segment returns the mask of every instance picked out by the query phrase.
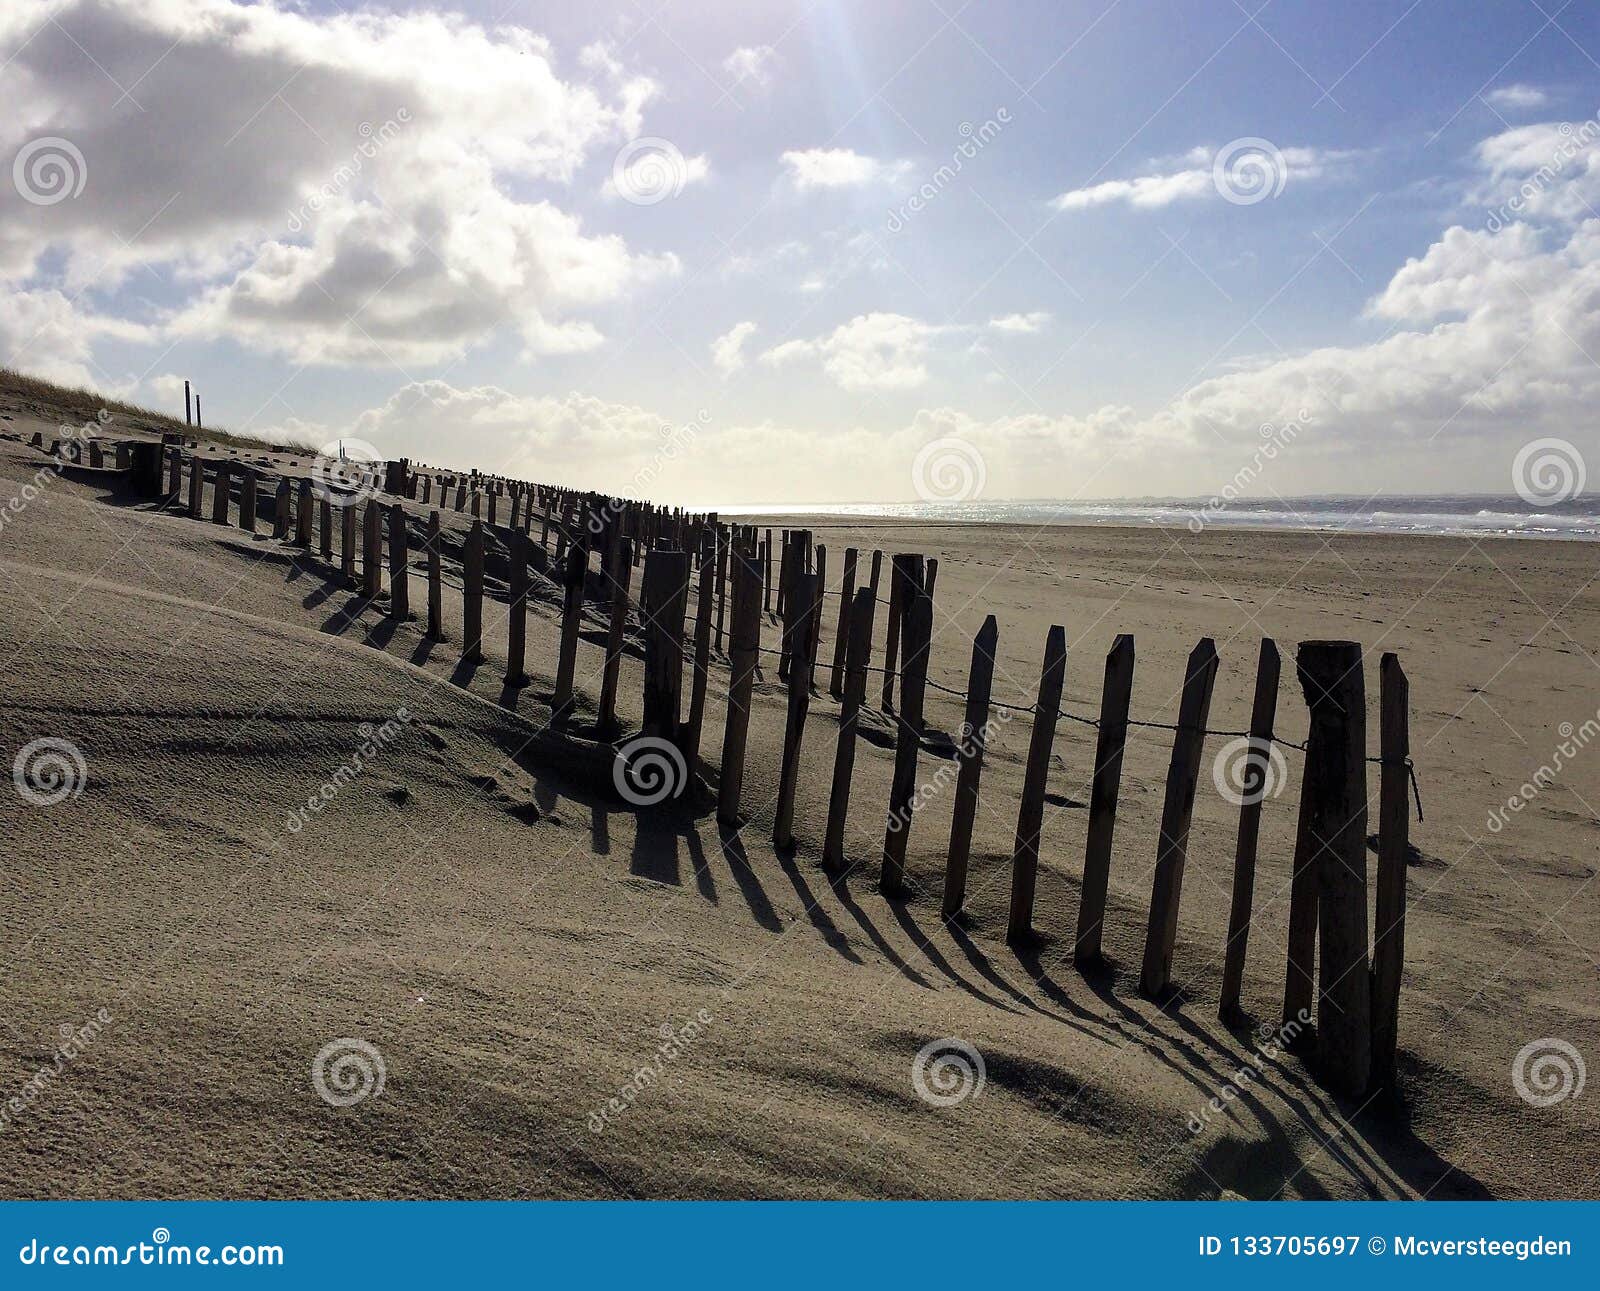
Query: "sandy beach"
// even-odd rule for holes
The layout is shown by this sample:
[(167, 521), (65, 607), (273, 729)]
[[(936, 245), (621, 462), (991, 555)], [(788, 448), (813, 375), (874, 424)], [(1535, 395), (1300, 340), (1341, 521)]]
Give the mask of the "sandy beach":
[[(771, 659), (758, 682), (742, 830), (719, 828), (712, 808), (635, 811), (606, 791), (603, 754), (582, 722), (558, 743), (547, 732), (560, 591), (540, 572), (529, 624), (530, 687), (506, 691), (504, 601), (486, 607), (487, 662), (474, 668), (338, 583), (337, 568), (271, 539), (138, 505), (112, 475), (52, 471), (37, 448), (0, 441), (0, 561), (5, 755), (47, 736), (82, 751), (83, 781), (63, 802), (38, 807), (8, 790), (0, 816), (7, 895), (0, 914), (0, 1093), (52, 1072), (0, 1129), (5, 1195), (33, 1197), (1594, 1197), (1594, 1099), (1530, 1106), (1511, 1079), (1519, 1050), (1547, 1037), (1598, 1054), (1596, 880), (1600, 750), (1557, 754), (1596, 715), (1600, 612), (1595, 546), (1577, 542), (771, 519), (825, 543), (833, 589), (846, 546), (939, 559), (929, 679), (959, 691), (985, 614), (999, 622), (994, 698), (1031, 705), (1047, 629), (1062, 624), (1069, 644), (1064, 709), (1094, 716), (1106, 652), (1118, 632), (1135, 635), (1134, 717), (1171, 723), (1188, 651), (1209, 635), (1222, 656), (1209, 725), (1246, 725), (1260, 639), (1360, 641), (1375, 740), (1378, 654), (1397, 651), (1411, 680), (1412, 749), (1426, 821), (1413, 821), (1398, 1106), (1332, 1098), (1288, 1052), (1237, 1076), (1279, 1017), (1299, 753), (1265, 809), (1241, 1026), (1216, 1020), (1237, 809), (1214, 788), (1208, 739), (1178, 929), (1177, 997), (1159, 1008), (1136, 990), (1170, 732), (1140, 727), (1127, 747), (1105, 934), (1110, 971), (1086, 978), (1072, 964), (1094, 730), (1063, 720), (1053, 746), (1035, 922), (1042, 940), (1019, 955), (1004, 944), (1012, 840), (1029, 722), (1001, 722), (985, 768), (965, 920), (938, 915), (952, 793), (931, 792), (909, 834), (909, 900), (877, 894), (893, 730), (868, 689), (841, 880), (819, 867), (839, 705), (819, 687), (805, 732), (793, 854), (775, 854), (770, 829), (786, 707)], [(348, 1107), (329, 1104), (310, 1078), (327, 1046), (356, 1038), (378, 1053), (382, 1089)], [(913, 1081), (920, 1050), (956, 1037), (983, 1056), (983, 1087), (944, 1106)], [(602, 661), (603, 611), (591, 605), (578, 658), (579, 712), (592, 714)], [(719, 764), (726, 665), (717, 654), (702, 754), (709, 776)], [(462, 517), (447, 511), (446, 625), (456, 638)], [(50, 433), (67, 414), (8, 400), (7, 434)], [(1307, 711), (1286, 665), (1277, 732), (1303, 740)], [(1555, 758), (1563, 769), (1495, 829), (1492, 814)], [(623, 660), (621, 716), (639, 721), (641, 657)], [(929, 729), (957, 732), (960, 700), (930, 692)], [(245, 449), (268, 472), (303, 473), (305, 462)], [(838, 600), (829, 599), (820, 657), (831, 661)]]

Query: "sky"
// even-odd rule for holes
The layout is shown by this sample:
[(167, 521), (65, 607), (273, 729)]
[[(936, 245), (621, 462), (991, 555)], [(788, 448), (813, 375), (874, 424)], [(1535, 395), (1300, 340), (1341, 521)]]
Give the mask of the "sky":
[(1569, 496), (1600, 455), (1600, 7), (1554, 0), (1043, 2), (724, 0), (370, 7), (215, 0), (6, 0), (0, 32), (0, 363), (181, 413), (185, 378), (201, 393), (208, 424), (319, 446), (347, 436), (393, 455), (689, 505), (1036, 498), (1523, 491), (1528, 475), (1554, 473)]

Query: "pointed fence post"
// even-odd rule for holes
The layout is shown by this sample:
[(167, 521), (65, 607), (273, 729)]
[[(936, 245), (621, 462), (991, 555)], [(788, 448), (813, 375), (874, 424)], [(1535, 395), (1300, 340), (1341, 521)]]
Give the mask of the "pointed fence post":
[(1154, 999), (1170, 986), (1182, 886), (1194, 803), (1202, 761), (1205, 730), (1218, 663), (1214, 642), (1205, 637), (1189, 655), (1166, 783), (1141, 976), (1141, 992)]
[(389, 617), (398, 620), (410, 619), (408, 570), (409, 550), (406, 514), (402, 503), (397, 501), (389, 505), (388, 512), (389, 573), (390, 589)]
[(715, 644), (718, 651), (725, 650), (725, 617), (727, 606), (729, 545), (730, 539), (729, 530), (720, 526), (716, 531), (716, 569), (715, 573), (716, 601)]
[(630, 604), (629, 593), (633, 561), (630, 538), (618, 537), (615, 557), (610, 563), (610, 615), (597, 722), (597, 728), (603, 738), (609, 738), (617, 729), (616, 704), (621, 662), (624, 650), (626, 622)]
[(803, 732), (810, 701), (809, 670), (814, 648), (812, 631), (820, 606), (821, 578), (796, 567), (791, 571), (785, 596), (786, 619), (785, 632), (790, 663), (786, 725), (778, 791), (774, 812), (773, 843), (778, 850), (787, 850), (793, 846), (793, 816)]
[(683, 664), (682, 637), (687, 598), (689, 567), (687, 552), (657, 548), (646, 556), (641, 599), (646, 643), (642, 733), (647, 736), (678, 743)]
[(1399, 997), (1403, 973), (1409, 819), (1407, 792), (1409, 776), (1409, 684), (1396, 653), (1384, 653), (1380, 665), (1380, 775), (1379, 838), (1372, 980), (1372, 1084), (1383, 1087), (1392, 1086), (1396, 1076)]
[(730, 689), (726, 712), (717, 818), (725, 825), (738, 825), (752, 692), (759, 653), (763, 587), (762, 568), (759, 558), (740, 547), (730, 552), (733, 604), (730, 641)]
[(442, 602), (441, 535), (440, 516), (438, 510), (430, 510), (427, 532), (428, 559), (427, 564), (428, 592), (428, 615), (427, 638), (442, 642), (445, 638), (442, 622)]
[(1318, 912), (1317, 874), (1310, 830), (1311, 797), (1308, 782), (1309, 762), (1302, 776), (1292, 868), (1286, 947), (1286, 971), (1282, 1020), (1286, 1027), (1292, 1024), (1302, 1027), (1309, 1023), (1315, 1001), (1315, 965)]
[[(896, 555), (891, 559), (889, 596), (887, 610), (886, 635), (881, 694), (881, 709), (885, 712), (893, 712), (897, 656), (902, 628), (902, 619), (905, 602), (907, 580), (902, 555)], [(920, 577), (916, 580), (920, 587)]]
[(1127, 739), (1129, 709), (1135, 662), (1135, 643), (1131, 634), (1118, 635), (1106, 658), (1086, 842), (1084, 868), (1074, 952), (1075, 963), (1087, 968), (1101, 961), (1103, 929), (1123, 760)]
[(1007, 941), (1014, 946), (1027, 944), (1033, 937), (1032, 917), (1034, 908), (1045, 793), (1065, 673), (1067, 651), (1063, 626), (1053, 625), (1047, 637), (1014, 844), (1011, 898)]
[(1219, 1017), (1227, 1021), (1239, 1014), (1250, 924), (1261, 815), (1264, 799), (1281, 787), (1274, 785), (1271, 756), (1281, 668), (1280, 654), (1273, 639), (1263, 638), (1260, 649), (1251, 721), (1241, 773), (1240, 804), (1227, 942), (1219, 1005)]
[(914, 584), (908, 580), (903, 627), (904, 655), (896, 747), (879, 889), (892, 898), (905, 892), (905, 866), (911, 828), (916, 808), (916, 774), (921, 741), (924, 692), (932, 628), (932, 604), (920, 581), (920, 569), (908, 564), (907, 569), (918, 578)]
[(1332, 1089), (1350, 1096), (1366, 1091), (1371, 1075), (1371, 981), (1368, 958), (1366, 827), (1365, 697), (1361, 646), (1356, 642), (1302, 642), (1297, 655), (1297, 671), (1310, 713), (1310, 735), (1306, 754), (1311, 850), (1317, 877), (1319, 945), (1316, 1045), (1318, 1063)]
[(842, 699), (822, 863), (827, 868), (842, 869), (845, 861), (844, 838), (855, 756), (860, 709), (865, 699), (867, 680), (866, 665), (875, 608), (869, 591), (864, 588), (854, 592), (854, 604), (848, 617), (849, 633), (846, 656), (846, 673)]
[(761, 561), (763, 568), (763, 612), (770, 612), (772, 607), (772, 592), (773, 588), (772, 567), (772, 530), (768, 528), (761, 549)]
[(841, 698), (844, 692), (845, 680), (845, 668), (851, 615), (853, 607), (858, 556), (858, 549), (849, 546), (844, 553), (840, 602), (829, 689), (834, 698)]
[(464, 663), (475, 664), (483, 661), (482, 638), (482, 625), (484, 582), (484, 535), (480, 521), (474, 520), (466, 540), (463, 551), (463, 645), (461, 658)]
[(694, 657), (689, 716), (684, 730), (682, 750), (691, 772), (697, 767), (709, 676), (714, 591), (715, 559), (711, 553), (702, 550), (695, 620)]
[(976, 635), (971, 656), (965, 713), (958, 751), (958, 772), (940, 915), (947, 920), (957, 917), (964, 906), (973, 829), (978, 805), (984, 756), (989, 738), (990, 702), (997, 638), (997, 623), (994, 615), (989, 615)]

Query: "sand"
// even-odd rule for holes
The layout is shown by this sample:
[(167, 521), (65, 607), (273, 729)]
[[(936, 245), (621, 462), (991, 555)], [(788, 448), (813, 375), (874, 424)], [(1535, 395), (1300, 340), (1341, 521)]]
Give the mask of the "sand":
[[(1159, 1008), (1136, 991), (1169, 735), (1140, 730), (1128, 747), (1107, 920), (1108, 973), (1087, 979), (1071, 966), (1093, 730), (1063, 721), (1054, 744), (1036, 919), (1042, 942), (1019, 956), (1003, 943), (1026, 721), (1001, 728), (985, 771), (966, 921), (946, 926), (938, 904), (952, 793), (933, 793), (910, 834), (911, 898), (889, 904), (875, 888), (892, 754), (875, 704), (858, 754), (844, 881), (819, 867), (838, 706), (823, 693), (811, 704), (792, 856), (770, 845), (784, 700), (769, 660), (758, 688), (742, 831), (720, 830), (709, 808), (639, 811), (617, 801), (585, 718), (599, 689), (601, 614), (593, 612), (579, 655), (580, 717), (571, 736), (547, 732), (559, 592), (541, 575), (529, 631), (530, 688), (503, 688), (504, 607), (486, 607), (488, 662), (474, 670), (339, 585), (335, 570), (268, 539), (136, 505), (110, 476), (50, 476), (0, 533), (0, 725), (7, 760), (38, 737), (68, 739), (84, 756), (82, 792), (48, 808), (0, 795), (0, 1098), (0, 1191), (25, 1197), (1594, 1197), (1594, 1094), (1534, 1108), (1513, 1088), (1512, 1062), (1526, 1043), (1554, 1037), (1596, 1055), (1598, 749), (1587, 748), (1497, 834), (1486, 821), (1600, 704), (1595, 548), (1577, 543), (1329, 535), (812, 522), (836, 587), (845, 545), (939, 557), (932, 678), (961, 689), (972, 636), (987, 612), (1000, 621), (995, 698), (1030, 703), (1048, 625), (1064, 624), (1070, 644), (1065, 707), (1094, 714), (1105, 652), (1118, 631), (1136, 634), (1135, 716), (1171, 721), (1184, 657), (1202, 634), (1222, 653), (1211, 725), (1245, 725), (1259, 639), (1355, 638), (1366, 648), (1375, 740), (1376, 654), (1398, 650), (1412, 682), (1412, 744), (1427, 818), (1414, 826), (1398, 1105), (1334, 1098), (1288, 1053), (1236, 1076), (1279, 1011), (1295, 784), (1267, 802), (1244, 1002), (1253, 1020), (1231, 1030), (1215, 1019), (1237, 811), (1202, 776), (1175, 960), (1180, 996)], [(983, 1087), (954, 1102), (919, 1095), (912, 1072), (923, 1046), (952, 1037), (982, 1054)], [(343, 1046), (383, 1087), (342, 1107), (319, 1096), (312, 1073), (327, 1046)], [(0, 440), (0, 508), (46, 465), (36, 449)], [(0, 401), (1, 430), (24, 437), (61, 419)], [(1305, 707), (1286, 674), (1278, 729), (1302, 739)], [(637, 722), (642, 666), (635, 650), (623, 664), (623, 717)], [(713, 694), (702, 752), (717, 767), (724, 707)], [(958, 701), (932, 695), (929, 725), (954, 731)], [(331, 801), (295, 815), (327, 783)], [(836, 601), (822, 639), (830, 660)]]

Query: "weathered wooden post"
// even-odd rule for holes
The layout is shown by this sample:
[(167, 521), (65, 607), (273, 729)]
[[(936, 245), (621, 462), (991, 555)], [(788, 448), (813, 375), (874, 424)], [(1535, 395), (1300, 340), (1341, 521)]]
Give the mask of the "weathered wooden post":
[(897, 740), (883, 850), (880, 890), (892, 898), (905, 892), (905, 865), (911, 827), (916, 809), (917, 766), (922, 734), (923, 699), (932, 628), (932, 604), (920, 581), (921, 557), (916, 557), (916, 584), (909, 583), (911, 566), (908, 562), (908, 585), (903, 607), (905, 621), (903, 627), (904, 651), (900, 705), (897, 715)]
[(1214, 641), (1205, 637), (1189, 655), (1167, 777), (1141, 975), (1141, 992), (1154, 999), (1169, 988), (1193, 808), (1202, 761), (1205, 730), (1218, 662)]
[(1098, 963), (1102, 955), (1102, 938), (1122, 766), (1127, 739), (1128, 719), (1135, 660), (1134, 637), (1120, 633), (1107, 654), (1092, 781), (1083, 878), (1074, 953), (1075, 962), (1086, 967)]
[(185, 380), (184, 384), (185, 396), (185, 414), (186, 426), (192, 426), (193, 422), (191, 404), (191, 389), (189, 380)]
[(1310, 734), (1306, 755), (1311, 847), (1317, 875), (1319, 940), (1316, 1038), (1318, 1063), (1332, 1088), (1351, 1096), (1366, 1091), (1371, 1073), (1371, 983), (1368, 960), (1366, 829), (1365, 702), (1361, 646), (1356, 642), (1302, 642), (1297, 655), (1297, 670), (1310, 715)]
[[(170, 508), (179, 507), (183, 481), (182, 470), (182, 454), (181, 449), (174, 447), (168, 450), (168, 484), (165, 505)], [(119, 445), (119, 450), (123, 447)]]
[(1014, 843), (1011, 899), (1007, 940), (1011, 945), (1026, 945), (1033, 937), (1032, 917), (1035, 900), (1039, 848), (1049, 767), (1064, 681), (1067, 651), (1063, 626), (1053, 624), (1047, 636)]
[(467, 486), (465, 480), (461, 478), (457, 484), (454, 509), (457, 513), (461, 513), (465, 507), (467, 491)]
[(773, 843), (781, 851), (793, 847), (793, 816), (803, 732), (810, 700), (809, 668), (812, 652), (812, 627), (819, 609), (821, 586), (820, 576), (797, 567), (791, 570), (784, 599), (787, 615), (784, 632), (790, 661), (787, 716), (779, 784), (774, 813)]
[(689, 715), (683, 734), (682, 749), (691, 772), (697, 764), (704, 717), (710, 662), (715, 559), (713, 554), (702, 551), (695, 621), (694, 664)]
[(1396, 653), (1384, 653), (1380, 665), (1380, 762), (1379, 837), (1372, 982), (1372, 1085), (1386, 1087), (1394, 1084), (1398, 1034), (1398, 1005), (1403, 972), (1409, 821), (1407, 794), (1409, 774), (1409, 684)]
[(331, 563), (333, 551), (333, 509), (331, 501), (326, 495), (319, 500), (320, 527), (320, 555), (323, 561)]
[(240, 483), (239, 528), (253, 535), (256, 529), (257, 509), (257, 473), (254, 468), (241, 465), (239, 473)]
[(197, 452), (191, 458), (188, 490), (188, 512), (191, 517), (198, 519), (202, 518), (203, 504), (204, 462)]
[(357, 521), (356, 505), (352, 499), (345, 499), (340, 508), (341, 514), (341, 572), (344, 582), (351, 587), (357, 583), (357, 561), (356, 557)]
[(857, 590), (849, 619), (849, 641), (847, 647), (845, 684), (843, 692), (822, 862), (826, 868), (843, 868), (845, 857), (844, 840), (854, 763), (860, 710), (865, 698), (867, 682), (867, 660), (874, 614), (874, 605), (868, 589)]
[(611, 593), (607, 643), (598, 713), (597, 728), (603, 737), (609, 737), (617, 729), (616, 704), (621, 662), (624, 650), (626, 624), (630, 603), (630, 586), (633, 561), (631, 540), (624, 536), (618, 536), (615, 557), (610, 563)]
[[(886, 712), (893, 712), (897, 655), (902, 628), (902, 618), (908, 582), (902, 555), (892, 557), (890, 568), (890, 585), (887, 609), (886, 632), (881, 695), (881, 709)], [(920, 568), (915, 584), (920, 588), (921, 582)]]
[(1315, 963), (1318, 914), (1317, 873), (1310, 829), (1311, 796), (1307, 781), (1310, 769), (1309, 762), (1302, 776), (1292, 868), (1286, 947), (1286, 970), (1284, 994), (1283, 1023), (1303, 1026), (1310, 1020), (1315, 1002)]
[(219, 460), (215, 464), (212, 522), (221, 525), (226, 525), (228, 521), (231, 485), (230, 480), (230, 463)]
[(979, 799), (982, 768), (989, 735), (990, 701), (997, 640), (997, 623), (994, 615), (989, 615), (975, 637), (971, 657), (966, 707), (957, 756), (958, 771), (941, 909), (943, 919), (953, 919), (963, 908), (969, 867), (971, 840)]
[(689, 568), (687, 552), (657, 548), (646, 555), (641, 599), (646, 642), (642, 734), (678, 743), (682, 680), (682, 632), (687, 599)]
[(422, 477), (421, 494), (420, 500), (423, 505), (428, 505), (431, 499), (432, 477), (426, 475)]
[(389, 617), (398, 620), (409, 619), (409, 582), (408, 567), (409, 549), (406, 514), (402, 502), (396, 501), (388, 507), (388, 543), (390, 594)]
[(558, 660), (555, 689), (552, 702), (553, 722), (558, 728), (569, 722), (573, 704), (577, 649), (581, 626), (586, 574), (588, 569), (588, 550), (582, 541), (573, 540), (566, 554), (563, 582), (563, 614), (560, 632)]
[(763, 590), (762, 563), (745, 549), (737, 548), (730, 552), (733, 604), (730, 643), (730, 687), (725, 721), (717, 819), (727, 825), (738, 825), (752, 692), (758, 659)]
[(275, 497), (272, 537), (277, 541), (287, 539), (290, 507), (290, 480), (283, 476), (279, 481)]
[(526, 686), (529, 680), (525, 670), (527, 599), (530, 587), (526, 539), (514, 526), (508, 533), (509, 574), (508, 649), (505, 685), (512, 688)]
[(763, 568), (763, 612), (770, 612), (772, 607), (772, 540), (772, 531), (769, 527), (765, 532), (765, 538), (762, 544), (761, 557)]
[(842, 697), (845, 683), (845, 668), (851, 611), (853, 607), (858, 551), (854, 546), (845, 549), (843, 564), (840, 602), (829, 689), (829, 693), (836, 698)]
[(1271, 782), (1271, 755), (1281, 668), (1280, 654), (1273, 639), (1262, 638), (1245, 760), (1242, 768), (1240, 812), (1236, 845), (1228, 931), (1218, 1016), (1226, 1021), (1239, 1015), (1249, 933), (1261, 814), (1264, 799), (1274, 788)]
[(441, 529), (439, 512), (435, 509), (430, 511), (427, 532), (428, 623), (426, 635), (430, 640), (441, 641), (445, 639), (442, 621), (442, 606)]
[(807, 669), (806, 683), (809, 690), (814, 687), (816, 662), (820, 647), (820, 632), (824, 615), (823, 609), (826, 592), (826, 546), (817, 543), (815, 550), (815, 571), (818, 581), (815, 612), (811, 616), (810, 633), (806, 651), (809, 662)]
[(382, 521), (381, 504), (375, 496), (368, 501), (363, 514), (363, 594), (369, 598), (377, 598), (382, 592)]
[(295, 545), (309, 549), (312, 542), (312, 518), (313, 496), (312, 484), (309, 477), (302, 477), (298, 487), (295, 514)]
[(480, 663), (484, 658), (482, 647), (482, 623), (484, 584), (484, 535), (480, 521), (474, 519), (463, 549), (463, 637), (462, 662), (472, 664)]
[(716, 569), (715, 573), (716, 597), (715, 645), (718, 651), (725, 651), (725, 618), (727, 605), (729, 544), (731, 539), (730, 531), (720, 526), (715, 530), (716, 542)]

